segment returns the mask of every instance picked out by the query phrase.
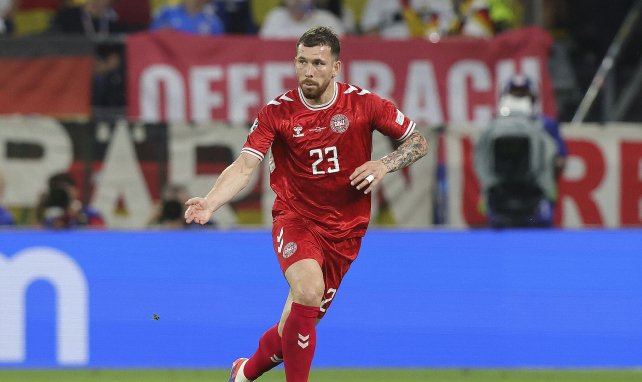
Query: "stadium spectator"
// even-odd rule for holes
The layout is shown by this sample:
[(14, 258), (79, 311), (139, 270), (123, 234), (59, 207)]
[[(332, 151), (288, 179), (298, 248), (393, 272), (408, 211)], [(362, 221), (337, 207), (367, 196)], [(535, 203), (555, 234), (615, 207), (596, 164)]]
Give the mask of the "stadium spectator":
[(115, 1), (113, 7), (118, 16), (119, 23), (126, 32), (129, 33), (143, 31), (147, 30), (149, 27), (152, 12), (150, 7), (151, 5), (149, 0), (127, 1), (119, 0), (121, 1)]
[(252, 15), (254, 21), (259, 28), (262, 26), (268, 13), (272, 10), (277, 7), (281, 4), (283, 0), (250, 0), (250, 8)]
[(517, 0), (368, 0), (362, 16), (361, 26), (364, 33), (389, 38), (424, 37), (434, 41), (446, 36), (490, 37), (517, 24), (517, 15), (515, 9), (518, 9)]
[[(339, 39), (328, 27), (315, 27), (305, 32), (296, 44), (295, 70), (299, 85), (270, 102), (260, 110), (240, 155), (221, 175), (205, 197), (196, 197), (187, 201), (186, 222), (207, 223), (214, 212), (246, 186), (270, 149), (270, 183), (277, 196), (272, 210), (273, 220), (273, 247), (290, 289), (280, 322), (269, 329), (260, 338), (257, 351), (250, 359), (240, 358), (233, 363), (229, 381), (242, 382), (254, 380), (283, 361), (287, 382), (307, 381), (317, 342), (315, 325), (328, 309), (346, 272), (357, 255), (370, 219), (371, 195), (388, 172), (396, 171), (408, 166), (427, 153), (427, 141), (415, 128), (415, 124), (389, 101), (358, 87), (335, 80), (341, 68)], [(372, 138), (374, 129), (400, 142), (397, 149), (378, 160), (371, 160)]]
[(170, 29), (194, 34), (209, 35), (221, 35), (225, 33), (224, 24), (216, 14), (215, 9), (207, 0), (184, 0), (178, 5), (161, 8), (152, 22), (151, 26), (151, 30)]
[(255, 23), (251, 9), (249, 0), (215, 0), (216, 12), (224, 24), (224, 27), (226, 34), (255, 34), (258, 32), (258, 28)]
[(473, 37), (491, 37), (497, 33), (501, 32), (514, 27), (517, 23), (516, 9), (519, 8), (515, 0), (453, 0), (453, 7), (455, 15), (455, 19), (449, 28), (449, 35), (459, 35)]
[[(118, 16), (112, 7), (113, 0), (87, 0), (85, 4), (80, 6), (70, 6), (62, 7), (56, 15), (51, 28), (52, 32), (57, 33), (84, 35), (91, 38), (104, 38), (113, 34), (121, 33), (126, 31), (118, 21)], [(94, 71), (92, 95), (92, 105), (97, 106), (109, 107), (116, 106), (121, 106), (125, 105), (124, 89), (123, 46), (119, 41), (108, 41), (97, 44)]]
[(181, 228), (185, 226), (184, 214), (185, 210), (185, 203), (188, 199), (187, 195), (187, 191), (183, 185), (168, 185), (163, 189), (161, 197), (158, 204), (154, 208), (150, 222), (150, 226), (156, 227), (173, 228)]
[(259, 31), (260, 36), (266, 38), (295, 39), (302, 35), (306, 30), (316, 26), (325, 26), (335, 31), (340, 37), (345, 33), (343, 24), (339, 18), (329, 11), (317, 8), (312, 0), (284, 0), (282, 5), (273, 9), (267, 14), (264, 22)]
[(17, 0), (0, 0), (0, 36), (7, 35), (13, 35), (14, 31), (13, 13), (17, 7)]
[(493, 21), (495, 34), (518, 27), (522, 25), (522, 16), (524, 12), (523, 0), (487, 0), (489, 4), (490, 19)]
[(346, 6), (342, 0), (315, 0), (315, 3), (319, 9), (323, 9), (331, 12), (341, 20), (346, 34), (357, 34), (357, 28), (355, 16), (353, 11), (350, 7)]
[(62, 6), (53, 20), (52, 31), (70, 34), (78, 34), (85, 35), (89, 37), (104, 37), (114, 33), (123, 32), (123, 28), (118, 22), (118, 16), (112, 6), (114, 0), (87, 0), (84, 5), (74, 6)]
[(78, 199), (78, 195), (75, 183), (69, 173), (64, 172), (55, 174), (49, 178), (47, 191), (41, 197), (36, 210), (36, 216), (40, 226), (45, 228), (60, 229), (83, 227), (102, 228), (105, 226), (103, 217), (101, 213), (92, 207), (85, 205)]
[(2, 205), (5, 187), (5, 181), (2, 172), (0, 172), (0, 226), (14, 225), (15, 221), (10, 211)]
[(428, 38), (432, 41), (436, 41), (450, 33), (450, 29), (455, 17), (450, 0), (368, 0), (363, 10), (361, 21), (361, 29), (364, 34), (380, 36), (386, 38), (396, 38), (421, 37)]

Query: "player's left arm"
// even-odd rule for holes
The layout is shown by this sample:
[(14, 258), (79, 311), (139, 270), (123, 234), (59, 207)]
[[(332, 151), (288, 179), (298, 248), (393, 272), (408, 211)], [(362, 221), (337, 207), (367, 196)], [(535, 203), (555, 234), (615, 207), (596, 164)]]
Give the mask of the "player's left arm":
[(403, 141), (399, 147), (394, 151), (381, 158), (381, 162), (386, 166), (387, 172), (393, 172), (408, 166), (427, 154), (428, 150), (428, 145), (427, 141), (423, 135), (416, 131), (414, 131), (407, 139)]
[(397, 149), (378, 160), (369, 161), (356, 168), (350, 177), (351, 185), (355, 186), (359, 190), (365, 189), (364, 193), (368, 194), (377, 186), (388, 172), (393, 172), (399, 170), (408, 166), (427, 154), (428, 150), (428, 144), (426, 139), (421, 133), (414, 131), (401, 143)]

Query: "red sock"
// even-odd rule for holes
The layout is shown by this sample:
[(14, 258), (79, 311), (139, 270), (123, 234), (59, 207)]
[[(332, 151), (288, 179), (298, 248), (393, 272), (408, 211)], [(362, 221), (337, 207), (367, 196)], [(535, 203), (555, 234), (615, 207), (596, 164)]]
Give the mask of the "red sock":
[(316, 331), (315, 326), (320, 308), (308, 306), (292, 303), (291, 310), (284, 326), (282, 340), (283, 354), (286, 378), (286, 382), (307, 382), (316, 345)]
[(281, 338), (278, 333), (278, 324), (269, 329), (261, 336), (257, 350), (244, 365), (244, 374), (247, 379), (254, 380), (258, 378), (264, 373), (275, 367), (283, 361), (283, 355), (281, 342)]

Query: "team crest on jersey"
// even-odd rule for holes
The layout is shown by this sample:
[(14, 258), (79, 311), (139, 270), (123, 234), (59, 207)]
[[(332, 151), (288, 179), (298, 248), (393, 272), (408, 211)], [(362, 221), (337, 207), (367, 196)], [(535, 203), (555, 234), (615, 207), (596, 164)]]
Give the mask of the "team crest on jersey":
[(349, 121), (347, 117), (343, 114), (336, 114), (331, 118), (330, 125), (331, 129), (336, 133), (343, 133), (348, 129), (349, 125)]
[(283, 251), (283, 258), (287, 259), (288, 258), (290, 257), (297, 251), (298, 247), (296, 243), (294, 242), (290, 242), (286, 244)]
[(302, 137), (305, 135), (302, 133), (303, 127), (299, 126), (295, 126), (293, 129), (295, 133), (294, 132), (293, 137)]

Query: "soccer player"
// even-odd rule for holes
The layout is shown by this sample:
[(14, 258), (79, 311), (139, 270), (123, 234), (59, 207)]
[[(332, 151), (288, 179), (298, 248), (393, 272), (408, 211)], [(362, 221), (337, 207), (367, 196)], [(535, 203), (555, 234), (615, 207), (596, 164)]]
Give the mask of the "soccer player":
[[(307, 382), (316, 344), (315, 325), (327, 310), (336, 294), (342, 279), (357, 255), (369, 222), (372, 192), (387, 173), (406, 167), (427, 153), (427, 141), (415, 128), (415, 123), (409, 119), (390, 102), (354, 85), (335, 82), (340, 69), (340, 43), (335, 33), (327, 27), (315, 27), (305, 32), (297, 42), (294, 63), (299, 86), (272, 100), (259, 112), (240, 155), (219, 177), (207, 196), (188, 199), (185, 217), (187, 222), (206, 223), (214, 212), (247, 185), (251, 176), (270, 149), (270, 183), (277, 196), (273, 208), (273, 247), (290, 289), (280, 321), (261, 336), (256, 353), (248, 359), (242, 357), (233, 363), (229, 382), (253, 381), (283, 361), (287, 382)], [(372, 137), (374, 129), (401, 142), (397, 149), (380, 159), (371, 161)]]

